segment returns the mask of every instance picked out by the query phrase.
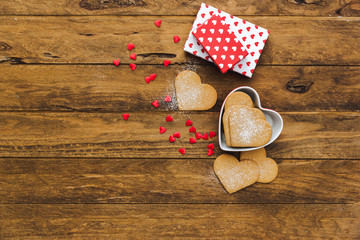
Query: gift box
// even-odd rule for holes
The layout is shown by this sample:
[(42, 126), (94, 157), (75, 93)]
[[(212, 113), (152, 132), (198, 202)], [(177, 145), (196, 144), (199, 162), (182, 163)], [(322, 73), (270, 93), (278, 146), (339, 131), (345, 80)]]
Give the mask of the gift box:
[(205, 48), (210, 57), (223, 73), (227, 72), (230, 69), (237, 63), (241, 60), (248, 55), (248, 53), (245, 48), (240, 42), (233, 32), (230, 28), (230, 25), (226, 23), (225, 18), (214, 14), (200, 26), (192, 32), (203, 48)]
[(269, 31), (252, 23), (231, 15), (206, 4), (202, 3), (187, 40), (184, 47), (185, 51), (209, 61), (214, 62), (206, 50), (196, 38), (192, 32), (203, 24), (207, 20), (215, 14), (223, 18), (226, 23), (233, 32), (236, 37), (248, 52), (248, 55), (239, 62), (234, 65), (231, 70), (239, 73), (250, 78), (251, 78), (267, 39), (269, 35)]

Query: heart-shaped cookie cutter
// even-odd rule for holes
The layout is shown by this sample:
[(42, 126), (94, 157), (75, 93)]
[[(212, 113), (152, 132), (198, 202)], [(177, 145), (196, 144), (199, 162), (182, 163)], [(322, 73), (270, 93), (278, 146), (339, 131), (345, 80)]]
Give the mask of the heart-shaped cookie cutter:
[[(280, 114), (273, 110), (264, 108), (261, 107), (260, 98), (257, 92), (253, 88), (245, 86), (243, 86), (235, 89), (230, 92), (225, 99), (220, 110), (218, 131), (219, 135), (219, 144), (220, 148), (224, 151), (235, 152), (250, 151), (258, 149), (266, 146), (270, 144), (276, 140), (279, 136), (283, 128), (283, 120)], [(272, 129), (272, 134), (271, 138), (269, 142), (262, 146), (256, 147), (231, 147), (226, 144), (225, 139), (222, 121), (226, 99), (233, 93), (239, 91), (241, 91), (249, 95), (254, 103), (255, 107), (259, 108), (264, 114), (267, 122), (271, 125)]]

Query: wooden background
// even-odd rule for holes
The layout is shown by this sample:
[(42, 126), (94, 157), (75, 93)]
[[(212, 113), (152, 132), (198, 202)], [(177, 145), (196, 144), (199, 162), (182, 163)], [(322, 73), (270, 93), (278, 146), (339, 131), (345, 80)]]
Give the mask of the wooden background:
[[(184, 52), (182, 49), (201, 1), (153, 0), (18, 0), (0, 1), (0, 239), (168, 239), (172, 238), (241, 239), (360, 239), (360, 233), (360, 123), (360, 2), (353, 0), (257, 0), (205, 1), (209, 4), (271, 30), (271, 34), (252, 79), (233, 73), (222, 75), (216, 67)], [(216, 130), (219, 110), (226, 93), (241, 85), (251, 86), (259, 92), (263, 106), (279, 111), (284, 119), (284, 130), (279, 139), (266, 148), (269, 156), (275, 159), (279, 165), (279, 177), (270, 184), (256, 184), (232, 195), (227, 194), (214, 174), (212, 165), (215, 158), (221, 154), (216, 138), (190, 145), (185, 120), (191, 118), (199, 132)], [(157, 110), (152, 107), (151, 102), (168, 94), (175, 98), (174, 81), (176, 74), (185, 69), (194, 69), (204, 80), (218, 90), (218, 102), (212, 110), (203, 112), (180, 112), (175, 104), (163, 104)], [(133, 41), (138, 56), (136, 72), (130, 71), (127, 45)], [(183, 137), (173, 144), (168, 143), (168, 134), (160, 135), (157, 130), (161, 125), (167, 128), (169, 134), (179, 130)], [(150, 73), (158, 73), (158, 78), (148, 86), (143, 78)], [(215, 142), (215, 154), (208, 158), (206, 145)], [(165, 58), (175, 63), (166, 68), (161, 64)], [(162, 28), (156, 28), (153, 23), (157, 18), (163, 21)], [(165, 123), (164, 119), (170, 113), (174, 118), (174, 123)], [(121, 58), (120, 67), (112, 66), (112, 59)], [(174, 45), (172, 35), (179, 35), (182, 41)], [(125, 122), (120, 115), (126, 112), (130, 113), (130, 119)], [(186, 146), (187, 153), (184, 157), (176, 150)]]

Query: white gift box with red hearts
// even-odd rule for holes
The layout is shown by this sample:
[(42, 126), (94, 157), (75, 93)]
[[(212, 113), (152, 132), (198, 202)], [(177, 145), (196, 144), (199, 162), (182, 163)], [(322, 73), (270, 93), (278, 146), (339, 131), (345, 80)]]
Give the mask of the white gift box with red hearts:
[(236, 64), (235, 64), (231, 70), (239, 73), (250, 78), (252, 77), (253, 73), (269, 35), (269, 31), (252, 23), (231, 15), (206, 4), (202, 3), (189, 35), (184, 47), (185, 51), (202, 58), (208, 61), (213, 62), (206, 50), (196, 39), (192, 32), (200, 26), (213, 15), (215, 14), (225, 18), (225, 22), (230, 25), (230, 28), (234, 33), (237, 38), (246, 49), (249, 54)]

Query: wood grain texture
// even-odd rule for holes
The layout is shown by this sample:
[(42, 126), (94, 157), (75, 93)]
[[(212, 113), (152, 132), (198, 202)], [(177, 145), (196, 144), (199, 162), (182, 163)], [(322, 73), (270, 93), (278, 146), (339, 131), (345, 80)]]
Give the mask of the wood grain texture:
[[(131, 62), (127, 45), (130, 41), (136, 45), (135, 52), (139, 55), (135, 63), (162, 64), (165, 59), (169, 59), (174, 63), (183, 63), (202, 64), (206, 62), (183, 51), (183, 46), (188, 35), (194, 18), (186, 16), (170, 17), (162, 17), (163, 23), (161, 28), (157, 28), (153, 22), (158, 18), (149, 16), (139, 17), (110, 17), (105, 16), (97, 17), (5, 17), (0, 17), (1, 26), (0, 37), (0, 62), (23, 63), (72, 63), (111, 64), (113, 59), (120, 58), (123, 64)], [(297, 17), (246, 17), (247, 20), (270, 30), (271, 34), (259, 61), (259, 65), (360, 65), (360, 44), (358, 40), (360, 36), (360, 18), (349, 18), (311, 17), (307, 18)], [(178, 35), (182, 40), (176, 45), (173, 41), (173, 35)]]
[[(174, 122), (164, 122), (168, 113), (155, 110), (151, 112), (132, 112), (129, 121), (123, 121), (121, 114), (111, 113), (40, 113), (6, 112), (0, 113), (0, 157), (98, 157), (143, 158), (207, 158), (207, 146), (211, 141), (216, 144), (215, 154), (212, 158), (221, 153), (217, 145), (217, 137), (207, 141), (203, 140), (193, 144), (189, 144), (189, 138), (194, 133), (189, 133), (185, 123), (186, 119), (190, 118), (200, 133), (218, 130), (218, 112), (173, 112)], [(360, 137), (359, 113), (315, 113), (282, 113), (284, 121), (284, 129), (279, 138), (267, 148), (269, 154), (275, 158), (298, 158), (321, 159), (325, 158), (336, 159), (342, 158), (347, 159), (360, 159), (359, 151)], [(168, 137), (178, 130), (182, 137), (174, 143), (169, 143)], [(187, 150), (187, 155), (183, 156), (177, 150), (184, 146)], [(169, 130), (164, 134), (159, 133), (160, 125)]]
[[(164, 7), (164, 2), (160, 0), (110, 0), (106, 1), (92, 0), (54, 0), (50, 1), (32, 0), (20, 0), (16, 1), (0, 1), (0, 14), (3, 15), (195, 15), (203, 1), (202, 0), (182, 1), (170, 0), (166, 1), (166, 7)], [(250, 0), (225, 1), (221, 2), (214, 0), (209, 0), (205, 3), (235, 15), (267, 15), (324, 16), (360, 16), (360, 5), (355, 1), (345, 0), (347, 1), (335, 0), (331, 1), (311, 0), (302, 1), (296, 0), (281, 0), (277, 1), (265, 0), (262, 1)]]
[(268, 184), (257, 183), (232, 195), (227, 194), (214, 173), (213, 168), (214, 159), (190, 159), (184, 160), (172, 159), (57, 159), (0, 159), (0, 203), (32, 204), (77, 203), (199, 203), (299, 203), (356, 203), (360, 196), (358, 190), (360, 186), (360, 160), (278, 160), (279, 174), (275, 181)]
[[(360, 111), (360, 67), (328, 66), (307, 67), (301, 66), (259, 66), (251, 80), (236, 73), (221, 74), (215, 66), (201, 66), (191, 65), (173, 66), (166, 68), (156, 65), (141, 65), (133, 72), (126, 66), (102, 66), (36, 65), (0, 65), (0, 90), (0, 111), (82, 111), (117, 112), (126, 111), (153, 111), (151, 103), (156, 99), (161, 100), (159, 109), (172, 111), (177, 109), (174, 81), (177, 74), (185, 69), (194, 69), (202, 77), (202, 81), (214, 86), (218, 93), (218, 101), (212, 111), (219, 111), (222, 103), (228, 93), (238, 86), (250, 86), (257, 90), (260, 95), (262, 106), (280, 111)], [(145, 84), (144, 77), (151, 73), (157, 73), (157, 79), (149, 84)], [(170, 95), (174, 102), (170, 104), (163, 102), (165, 95)]]
[(360, 235), (359, 227), (359, 204), (324, 204), (304, 205), (300, 204), (292, 205), (260, 205), (256, 204), (240, 205), (220, 205), (216, 204), (190, 205), (186, 204), (174, 205), (149, 204), (125, 205), (106, 204), (98, 205), (87, 204), (83, 205), (20, 205), (15, 205), (0, 205), (0, 212), (2, 216), (0, 223), (4, 230), (0, 233), (0, 237), (7, 239), (93, 239), (99, 238), (114, 239), (169, 239), (173, 238), (182, 239), (204, 238), (209, 239), (237, 239), (241, 238), (252, 239), (320, 239), (330, 235), (332, 239), (358, 239)]

